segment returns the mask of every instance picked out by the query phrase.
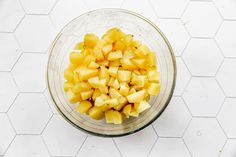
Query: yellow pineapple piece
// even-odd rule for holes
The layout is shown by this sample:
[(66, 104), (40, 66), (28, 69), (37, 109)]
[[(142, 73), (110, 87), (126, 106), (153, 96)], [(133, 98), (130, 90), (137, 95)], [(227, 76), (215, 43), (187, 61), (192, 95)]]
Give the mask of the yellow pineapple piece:
[(121, 124), (122, 122), (122, 116), (120, 112), (119, 111), (109, 110), (105, 112), (106, 123), (107, 122), (108, 123)]
[(86, 34), (84, 37), (84, 46), (93, 48), (94, 47), (95, 47), (99, 39), (95, 34)]
[(110, 107), (114, 107), (120, 104), (119, 103), (119, 102), (117, 98), (110, 98), (112, 99), (105, 100), (105, 104), (109, 105)]
[(104, 46), (102, 49), (103, 53), (105, 56), (110, 52), (112, 51), (112, 44), (111, 44)]
[(126, 45), (120, 40), (116, 41), (114, 44), (114, 48), (113, 46), (114, 50), (119, 50), (124, 51), (126, 49)]
[(89, 116), (94, 119), (97, 120), (99, 120), (103, 118), (104, 117), (104, 113), (101, 108), (100, 108), (96, 106), (92, 107), (88, 112)]
[(121, 64), (123, 69), (128, 70), (136, 70), (139, 68), (128, 58), (122, 58), (120, 61)]
[(75, 103), (82, 100), (81, 99), (81, 98), (79, 94), (75, 94), (70, 88), (66, 93), (66, 95), (70, 103)]
[(145, 75), (132, 75), (132, 77), (131, 84), (136, 86), (140, 88), (140, 87), (144, 87), (148, 82), (147, 76)]
[(83, 42), (79, 42), (79, 44), (78, 42), (74, 48), (76, 50), (82, 50), (84, 47), (84, 43)]
[(117, 99), (122, 96), (116, 89), (112, 88), (109, 89), (109, 94), (111, 98), (117, 98)]
[(95, 69), (99, 68), (99, 63), (98, 65), (95, 61), (91, 61), (88, 66), (88, 68)]
[(120, 60), (116, 60), (114, 61), (110, 61), (109, 64), (110, 67), (119, 67), (121, 65)]
[(99, 89), (101, 93), (106, 94), (108, 93), (108, 86), (103, 86), (105, 87), (100, 87)]
[(92, 98), (94, 102), (96, 98), (102, 94), (99, 89), (95, 89), (92, 97)]
[(128, 50), (129, 51), (125, 51), (123, 57), (124, 58), (131, 59), (135, 57), (135, 55), (132, 51)]
[(70, 82), (65, 82), (64, 85), (64, 91), (68, 91), (68, 90), (73, 88), (74, 86), (74, 84)]
[(129, 104), (127, 105), (123, 108), (122, 113), (126, 116), (124, 117), (129, 118), (130, 113), (132, 108), (132, 106), (133, 105)]
[(135, 93), (136, 93), (136, 89), (133, 87), (131, 87), (129, 91), (129, 95)]
[(93, 90), (88, 90), (90, 91), (84, 91), (80, 93), (81, 97), (82, 100), (86, 100), (90, 98), (90, 96), (91, 98), (93, 94)]
[(134, 117), (138, 117), (139, 115), (139, 113), (132, 107), (131, 111), (129, 115), (130, 116)]
[(108, 79), (109, 77), (108, 69), (104, 66), (102, 66), (100, 67), (99, 78), (102, 79)]
[(148, 78), (149, 82), (154, 82), (159, 83), (160, 77), (160, 72), (157, 72), (156, 70), (152, 70), (148, 72)]
[(141, 102), (144, 98), (146, 94), (146, 91), (145, 90), (141, 90), (137, 92), (129, 95), (127, 96), (128, 102), (133, 103)]
[(98, 75), (98, 69), (90, 69), (86, 67), (83, 66), (78, 68), (74, 71), (77, 73), (80, 80), (88, 80), (90, 78)]
[(110, 75), (114, 77), (116, 77), (118, 71), (118, 67), (109, 67), (108, 71), (109, 75)]
[(83, 91), (87, 91), (92, 89), (90, 88), (92, 88), (90, 84), (86, 82), (79, 82), (75, 84), (73, 88), (73, 92), (78, 93), (82, 92)]
[(109, 61), (107, 60), (104, 60), (96, 62), (101, 66), (109, 66)]
[(108, 55), (107, 59), (110, 61), (112, 61), (122, 58), (122, 56), (123, 56), (121, 51), (120, 50), (118, 51), (110, 52)]
[(105, 87), (106, 83), (106, 80), (104, 79), (99, 79), (99, 77), (97, 76), (93, 77), (88, 79), (88, 83), (94, 88), (96, 88)]
[(118, 89), (120, 87), (119, 82), (117, 79), (115, 79), (112, 84), (111, 87), (115, 88), (113, 89)]
[(144, 58), (139, 59), (141, 58), (137, 59), (132, 59), (133, 63), (141, 69), (145, 68), (146, 64), (145, 66), (146, 62)]
[(93, 51), (93, 54), (96, 59), (96, 60), (100, 61), (104, 59), (104, 56), (101, 49), (97, 47), (95, 47)]
[(73, 82), (74, 75), (73, 71), (69, 70), (71, 69), (66, 69), (64, 72), (64, 78), (69, 82)]
[(83, 63), (84, 55), (83, 57), (82, 53), (75, 52), (71, 52), (70, 55), (70, 63), (72, 63), (72, 64), (77, 66), (82, 64)]
[(119, 93), (123, 95), (123, 96), (127, 96), (129, 93), (129, 87), (127, 83), (121, 83), (120, 86)]
[(112, 107), (116, 110), (121, 110), (127, 103), (127, 99), (125, 97), (121, 96), (118, 98), (119, 105), (118, 105), (114, 107)]
[(89, 66), (87, 65), (91, 64), (89, 63), (93, 61), (94, 63), (96, 59), (93, 55), (88, 55), (84, 58), (83, 63), (83, 65)]
[(149, 103), (148, 102), (144, 100), (145, 101), (138, 102), (140, 103), (135, 103), (134, 106), (135, 110), (139, 113), (140, 113), (146, 110), (151, 107)]
[(142, 46), (139, 46), (137, 50), (133, 52), (136, 54), (136, 55), (142, 57), (147, 55), (151, 53), (149, 48), (145, 45), (140, 45)]
[(97, 97), (96, 98), (94, 103), (94, 107), (95, 106), (99, 107), (104, 105), (105, 103), (105, 102), (101, 95)]
[(156, 61), (157, 63), (156, 58), (156, 54), (153, 52), (152, 52), (149, 54), (148, 55), (146, 59), (146, 62), (148, 66), (152, 66), (150, 67), (156, 66)]
[(131, 71), (123, 70), (118, 70), (118, 80), (121, 82), (130, 82), (131, 76)]
[(81, 113), (84, 114), (88, 112), (88, 111), (92, 106), (92, 104), (88, 101), (81, 101), (79, 105), (76, 107), (76, 111)]
[(158, 83), (150, 83), (148, 86), (147, 90), (148, 94), (153, 95), (157, 95), (160, 91), (160, 84)]
[(108, 86), (112, 87), (110, 86), (112, 86), (115, 79), (114, 77), (110, 77), (108, 84)]

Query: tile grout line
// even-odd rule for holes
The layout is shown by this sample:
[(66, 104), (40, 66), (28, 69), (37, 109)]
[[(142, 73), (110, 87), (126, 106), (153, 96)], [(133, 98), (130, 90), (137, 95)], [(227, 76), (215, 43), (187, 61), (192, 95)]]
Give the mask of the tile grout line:
[(147, 157), (149, 157), (157, 142), (159, 138), (158, 135), (154, 142), (149, 151), (147, 154)]
[(123, 155), (120, 150), (117, 144), (114, 139), (113, 137), (112, 140), (115, 146), (118, 151), (120, 156), (123, 157)]
[(88, 134), (86, 134), (86, 136), (84, 140), (81, 145), (77, 151), (75, 155), (75, 157), (78, 156), (78, 155), (82, 148), (84, 144), (88, 138)]

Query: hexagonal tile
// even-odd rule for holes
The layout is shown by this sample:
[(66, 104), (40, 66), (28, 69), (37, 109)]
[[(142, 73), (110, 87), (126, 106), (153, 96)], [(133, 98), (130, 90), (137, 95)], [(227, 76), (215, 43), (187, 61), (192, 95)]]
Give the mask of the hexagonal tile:
[(220, 12), (224, 19), (236, 19), (236, 15), (235, 12), (236, 8), (235, 1), (233, 0), (213, 0)]
[(0, 106), (0, 112), (6, 112), (9, 108), (13, 102), (15, 98), (17, 95), (18, 91), (16, 86), (10, 74), (3, 72), (5, 73), (0, 73), (0, 101), (1, 99)]
[(44, 94), (50, 107), (51, 108), (53, 113), (57, 114), (58, 112), (54, 104), (54, 103), (51, 98), (48, 92), (48, 90), (45, 90)]
[(187, 33), (185, 28), (180, 20), (176, 19), (160, 19), (157, 24), (164, 33), (170, 42), (174, 52), (176, 56), (180, 56), (182, 53), (184, 49), (190, 38), (188, 33)]
[(217, 79), (219, 83), (222, 87), (226, 95), (227, 96), (232, 97), (236, 97), (236, 81), (235, 83), (236, 77), (236, 73), (234, 72), (236, 68), (236, 59), (225, 59), (222, 65), (219, 70), (217, 75)]
[(156, 21), (157, 17), (156, 14), (152, 8), (150, 3), (147, 1), (139, 1), (138, 4), (136, 0), (124, 0), (123, 4), (122, 4), (121, 8), (129, 10), (136, 12), (141, 15), (145, 16), (145, 17), (150, 19), (151, 20)]
[(0, 33), (0, 52), (1, 50), (0, 57), (0, 71), (10, 71), (12, 67), (19, 57), (21, 53), (21, 51), (13, 35), (9, 33)]
[(222, 51), (226, 57), (236, 57), (236, 51), (235, 53), (236, 47), (236, 42), (235, 38), (236, 34), (236, 30), (233, 28), (236, 28), (236, 21), (225, 21), (221, 26), (215, 37), (216, 41), (219, 45), (222, 50)]
[(70, 21), (76, 17), (86, 12), (87, 11), (87, 7), (85, 5), (82, 0), (59, 0), (54, 8), (50, 14), (50, 16), (57, 29), (58, 30), (62, 29), (62, 27), (68, 23)]
[(182, 17), (182, 20), (186, 27), (189, 31), (192, 36), (197, 37), (213, 37), (222, 21), (220, 14), (219, 14), (214, 5), (212, 2), (195, 1), (191, 1), (187, 8)]
[(220, 155), (220, 157), (234, 157), (236, 153), (236, 148), (235, 150), (236, 146), (236, 139), (228, 139), (226, 145), (225, 145), (223, 150)]
[(1, 1), (0, 10), (0, 19), (1, 23), (0, 28), (0, 32), (13, 32), (16, 27), (23, 17), (24, 16), (24, 12), (21, 7), (18, 1), (12, 0), (3, 0)]
[(113, 142), (111, 138), (104, 138), (91, 136), (87, 138), (80, 151), (77, 156), (78, 157), (89, 157), (94, 156), (95, 153), (97, 155), (95, 156), (108, 157), (120, 157), (119, 151), (118, 151)]
[(151, 2), (159, 17), (164, 17), (171, 18), (169, 17), (175, 18), (179, 18), (183, 12), (186, 7), (187, 3), (188, 5), (189, 0), (180, 0), (176, 1), (168, 0), (162, 1), (164, 0), (151, 0)]
[(132, 156), (139, 157), (147, 156), (147, 155), (155, 141), (156, 141), (157, 137), (152, 127), (150, 126), (143, 130), (131, 135), (126, 136), (117, 138), (114, 139), (117, 145), (121, 152), (123, 157), (128, 157)]
[(35, 0), (20, 0), (23, 7), (26, 12), (26, 13), (33, 14), (48, 14), (49, 12), (52, 8), (56, 2), (58, 0), (39, 0), (41, 1)]
[(188, 70), (184, 63), (180, 57), (176, 57), (177, 69), (177, 75), (176, 84), (174, 92), (174, 95), (178, 95), (178, 96), (182, 95), (183, 92), (185, 88), (191, 77), (191, 75)]
[(185, 105), (181, 97), (172, 97), (170, 104), (168, 106), (159, 118), (154, 122), (154, 126), (158, 136), (165, 137), (180, 137), (183, 135), (184, 131), (186, 128), (191, 119), (191, 115)]
[(120, 7), (123, 1), (124, 0), (118, 0), (114, 1), (108, 0), (102, 0), (98, 1), (90, 0), (86, 0), (85, 2), (89, 9), (90, 10), (92, 10), (102, 8), (116, 8)]
[(214, 78), (202, 78), (198, 77), (198, 78), (193, 77), (184, 92), (183, 97), (187, 104), (190, 110), (194, 116), (208, 116), (212, 117), (216, 116), (217, 112), (218, 112), (224, 100), (224, 95)]
[(24, 135), (18, 135), (16, 137), (11, 145), (5, 155), (7, 157), (44, 157), (50, 157), (44, 144), (40, 136)]
[(86, 138), (86, 134), (82, 132), (75, 128), (66, 121), (60, 116), (58, 115), (54, 115), (48, 125), (44, 131), (42, 135), (45, 142), (52, 156), (75, 156), (77, 152)]
[(223, 60), (223, 56), (218, 48), (215, 43), (214, 40), (210, 39), (191, 39), (188, 45), (185, 50), (184, 55), (183, 53), (183, 58), (185, 62), (191, 73), (195, 76), (214, 76)]
[(50, 118), (52, 114), (49, 105), (48, 105), (46, 100), (43, 95), (44, 94), (39, 94), (27, 93), (29, 94), (24, 93), (19, 95), (16, 100), (12, 107), (10, 109), (8, 113), (13, 125), (16, 130), (17, 133), (22, 134), (40, 134)]
[(16, 33), (16, 37), (24, 52), (46, 52), (54, 39), (56, 34), (55, 28), (53, 26), (51, 22), (47, 16), (37, 15), (38, 16), (32, 15), (27, 15), (23, 20), (16, 30), (15, 35)]
[(24, 92), (40, 92), (44, 91), (46, 87), (45, 78), (45, 74), (46, 66), (47, 56), (43, 54), (36, 54), (27, 53), (23, 54), (14, 67), (12, 71), (13, 76), (20, 90)]
[(185, 133), (184, 137), (183, 137), (185, 142), (191, 153), (194, 157), (217, 157), (221, 151), (224, 144), (226, 140), (226, 138), (224, 134), (216, 120), (213, 118), (193, 118), (188, 128)]
[(191, 157), (191, 156), (183, 142), (182, 139), (178, 138), (159, 138), (157, 141), (150, 154), (150, 157), (158, 157), (156, 156), (165, 157)]
[(1, 113), (0, 116), (0, 131), (1, 129), (0, 137), (1, 141), (0, 139), (0, 155), (3, 155), (7, 149), (9, 145), (13, 139), (15, 135), (15, 133), (8, 119), (6, 114)]
[(236, 107), (236, 98), (227, 98), (224, 103), (222, 108), (221, 109), (217, 118), (218, 118), (219, 122), (223, 128), (226, 133), (228, 137), (232, 138), (236, 138), (236, 127), (234, 121), (231, 121), (235, 119), (236, 119), (236, 113), (235, 115)]

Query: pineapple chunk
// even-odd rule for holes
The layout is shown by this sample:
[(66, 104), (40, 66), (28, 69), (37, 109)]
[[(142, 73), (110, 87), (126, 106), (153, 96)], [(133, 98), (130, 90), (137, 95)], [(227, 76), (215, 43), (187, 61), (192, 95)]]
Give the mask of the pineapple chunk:
[(96, 88), (105, 87), (106, 83), (106, 79), (100, 79), (100, 81), (98, 76), (94, 77), (93, 77), (89, 79), (88, 78), (88, 83), (94, 88)]
[(93, 54), (97, 61), (98, 60), (99, 61), (104, 59), (104, 56), (100, 48), (96, 47), (95, 46), (93, 53)]
[(92, 98), (94, 102), (96, 98), (102, 94), (99, 89), (95, 89), (95, 90), (92, 97)]
[(77, 111), (83, 114), (87, 113), (88, 111), (92, 106), (92, 104), (88, 101), (84, 101), (80, 102), (80, 104), (76, 107), (76, 111)]
[(95, 34), (86, 34), (84, 38), (84, 46), (92, 48), (95, 47), (99, 39)]
[(104, 98), (103, 100), (102, 96), (98, 96), (95, 100), (94, 105), (98, 107), (103, 106), (105, 103)]
[(108, 86), (112, 86), (115, 79), (114, 77), (110, 77), (108, 84)]
[(136, 89), (133, 87), (131, 87), (129, 93), (130, 94), (136, 93)]
[(122, 83), (121, 82), (120, 87), (119, 93), (123, 95), (123, 96), (127, 96), (129, 93), (129, 87), (127, 83)]
[(64, 85), (64, 91), (68, 91), (68, 90), (73, 88), (74, 84), (70, 82), (65, 82)]
[(106, 56), (108, 53), (112, 51), (112, 44), (111, 44), (104, 46), (102, 50), (104, 55)]
[(99, 120), (103, 118), (104, 116), (104, 112), (101, 110), (102, 109), (96, 106), (92, 107), (88, 112), (89, 116), (94, 119), (97, 120)]
[(120, 87), (119, 82), (117, 79), (115, 79), (112, 84), (111, 87), (115, 88), (113, 89), (118, 89)]
[(129, 115), (130, 116), (134, 117), (138, 117), (139, 115), (139, 113), (132, 107), (131, 111)]
[(149, 82), (154, 82), (159, 83), (160, 77), (160, 72), (154, 71), (156, 70), (152, 70), (148, 72), (148, 78)]
[(108, 66), (109, 65), (109, 61), (107, 60), (104, 60), (96, 62), (101, 66)]
[(113, 98), (106, 100), (105, 103), (106, 104), (110, 106), (110, 107), (114, 107), (118, 105), (119, 103), (117, 98)]
[(112, 28), (108, 30), (102, 38), (103, 39), (110, 43), (116, 42), (118, 40), (124, 36), (124, 34), (120, 29), (116, 28)]
[(126, 117), (127, 118), (129, 118), (130, 113), (132, 108), (131, 104), (126, 105), (123, 109), (122, 112)]
[(136, 85), (138, 87), (143, 87), (147, 84), (148, 80), (146, 75), (138, 75), (134, 74), (133, 76), (132, 74), (132, 79), (131, 83), (132, 85)]
[(122, 96), (116, 89), (112, 88), (109, 89), (109, 94), (111, 98), (118, 98)]
[(95, 61), (91, 61), (88, 66), (88, 68), (95, 69), (99, 68), (99, 63), (98, 65)]
[(110, 52), (108, 55), (107, 59), (110, 61), (112, 61), (122, 58), (122, 56), (123, 56), (121, 51), (113, 51), (115, 52)]
[(156, 54), (154, 52), (150, 52), (152, 53), (148, 54), (146, 61), (147, 65), (152, 66), (150, 67), (156, 66)]
[(83, 62), (83, 66), (84, 65), (88, 66), (92, 61), (95, 62), (96, 58), (92, 55), (88, 55), (84, 58)]
[(109, 76), (108, 70), (105, 66), (101, 66), (100, 68), (99, 77), (101, 79), (107, 79)]
[(83, 57), (82, 53), (75, 52), (71, 52), (70, 55), (70, 61), (72, 64), (77, 66), (82, 64), (83, 63), (84, 55)]
[(141, 45), (136, 51), (133, 52), (138, 56), (142, 57), (147, 55), (151, 53), (149, 48), (145, 45)]
[(114, 107), (112, 107), (116, 110), (120, 110), (126, 105), (127, 101), (128, 100), (124, 97), (122, 96), (118, 98), (119, 105), (118, 105)]
[(146, 101), (142, 101), (139, 103), (135, 103), (134, 106), (135, 110), (139, 113), (140, 113), (151, 107), (149, 103)]
[(141, 102), (144, 98), (146, 94), (146, 91), (145, 90), (141, 90), (137, 92), (129, 95), (127, 96), (128, 102), (132, 103), (136, 103)]
[(106, 94), (108, 93), (108, 86), (103, 86), (105, 87), (100, 87), (99, 89), (101, 93)]
[(135, 70), (139, 68), (128, 58), (122, 58), (120, 61), (123, 69), (130, 70)]
[(66, 95), (70, 103), (75, 103), (81, 100), (81, 98), (79, 94), (76, 95), (72, 90), (68, 90), (66, 93)]
[(134, 57), (136, 55), (131, 51), (125, 51), (123, 57), (124, 58), (130, 59)]
[(122, 82), (130, 82), (131, 76), (131, 71), (122, 70), (118, 70), (118, 80)]
[(86, 100), (90, 98), (90, 96), (91, 98), (93, 94), (93, 90), (88, 90), (90, 91), (84, 91), (80, 93), (81, 97), (82, 100)]
[(73, 82), (74, 75), (73, 71), (69, 70), (71, 69), (66, 69), (64, 72), (64, 78), (69, 82)]
[(114, 77), (116, 77), (118, 71), (118, 67), (109, 67), (108, 71), (109, 75), (110, 75)]
[(86, 91), (91, 90), (92, 87), (91, 87), (89, 83), (85, 82), (79, 82), (75, 84), (73, 88), (73, 92), (78, 93), (83, 92), (81, 91)]
[(78, 42), (74, 48), (76, 50), (82, 50), (84, 47), (84, 43), (83, 42), (79, 42), (79, 44)]
[(109, 64), (110, 67), (119, 67), (121, 65), (120, 60), (116, 60), (114, 61), (110, 61)]
[(132, 59), (133, 63), (141, 69), (143, 69), (144, 68), (146, 63), (145, 59)]
[(96, 69), (91, 69), (81, 66), (83, 67), (80, 67), (75, 70), (78, 75), (79, 79), (82, 80), (86, 80), (97, 75), (98, 75), (98, 70)]
[(153, 95), (157, 95), (160, 91), (160, 84), (158, 83), (150, 83), (147, 89), (148, 94)]
[(119, 40), (115, 42), (114, 46), (114, 50), (119, 50), (124, 51), (126, 47), (126, 45), (121, 41)]
[(106, 123), (107, 122), (108, 123), (121, 124), (122, 122), (122, 116), (120, 112), (119, 111), (109, 110), (105, 112)]

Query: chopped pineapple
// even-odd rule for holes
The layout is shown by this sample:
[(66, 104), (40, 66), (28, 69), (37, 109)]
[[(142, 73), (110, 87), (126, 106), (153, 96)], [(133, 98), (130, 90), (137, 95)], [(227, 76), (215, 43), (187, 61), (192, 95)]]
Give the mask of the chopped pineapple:
[(93, 90), (88, 90), (90, 91), (84, 91), (80, 93), (81, 97), (82, 100), (86, 100), (90, 98), (90, 96), (91, 98), (93, 94)]
[(123, 56), (121, 51), (113, 51), (115, 52), (111, 52), (108, 54), (108, 58), (106, 58), (110, 61), (112, 61), (122, 58), (122, 56)]
[(95, 61), (91, 61), (88, 66), (88, 68), (95, 69), (99, 68), (99, 63), (98, 65)]
[(80, 112), (81, 113), (87, 113), (88, 111), (92, 106), (92, 104), (88, 101), (84, 101), (80, 102), (80, 104), (76, 107), (76, 111)]
[(74, 65), (78, 66), (78, 65), (82, 64), (84, 57), (81, 53), (75, 52), (71, 52), (70, 55), (70, 62)]
[(129, 118), (129, 116), (131, 112), (132, 107), (131, 104), (126, 105), (123, 109), (122, 112), (126, 117), (127, 118)]
[(129, 95), (127, 96), (128, 102), (133, 103), (140, 102), (144, 99), (146, 92), (145, 90), (141, 90), (137, 92)]
[(122, 122), (122, 116), (120, 112), (112, 110), (109, 110), (105, 112), (106, 123), (107, 122), (108, 123), (121, 124)]
[(81, 91), (86, 91), (91, 90), (92, 87), (89, 83), (85, 82), (79, 82), (75, 84), (73, 88), (73, 92), (78, 93), (83, 92)]
[(92, 107), (88, 112), (88, 115), (92, 118), (98, 120), (102, 119), (104, 117), (104, 113), (101, 108), (100, 108), (96, 106)]
[(73, 80), (73, 75), (74, 77), (73, 71), (69, 70), (71, 69), (66, 69), (64, 72), (64, 77), (68, 82), (72, 82)]
[(112, 51), (112, 44), (111, 44), (104, 46), (102, 49), (104, 55), (106, 55), (110, 52)]
[(102, 94), (99, 89), (95, 89), (95, 90), (92, 97), (93, 101), (95, 101), (97, 97), (101, 95)]
[(113, 89), (117, 89), (121, 86), (119, 86), (119, 81), (116, 79), (115, 79), (112, 84), (111, 87), (115, 88)]
[(111, 76), (116, 77), (118, 71), (118, 67), (109, 67), (108, 72)]
[(160, 89), (160, 84), (158, 83), (150, 83), (147, 90), (148, 94), (153, 95), (155, 95), (159, 93)]
[(148, 72), (148, 79), (150, 82), (154, 82), (159, 83), (160, 77), (160, 72), (157, 72), (156, 70), (152, 70)]
[(112, 88), (109, 89), (109, 94), (111, 98), (118, 98), (122, 96), (116, 89)]
[(64, 85), (64, 91), (68, 91), (68, 90), (73, 88), (74, 86), (74, 84), (70, 82), (65, 82)]
[(140, 113), (151, 107), (149, 103), (146, 101), (142, 101), (139, 103), (135, 103), (134, 106), (135, 110), (139, 113)]
[(127, 96), (129, 93), (129, 87), (127, 83), (122, 83), (121, 82), (120, 87), (119, 93), (123, 95), (123, 96)]
[(86, 34), (84, 38), (84, 46), (93, 48), (94, 47), (95, 47), (99, 39), (95, 34)]
[(120, 60), (116, 60), (114, 61), (110, 61), (109, 64), (110, 67), (119, 67), (121, 65)]
[(81, 100), (81, 98), (79, 94), (78, 95), (73, 92), (72, 90), (68, 90), (66, 93), (66, 95), (70, 103), (75, 103)]
[(75, 70), (78, 74), (81, 81), (82, 80), (87, 80), (92, 77), (96, 76), (98, 74), (98, 70), (96, 69), (90, 69), (83, 66), (78, 68)]
[(88, 78), (88, 83), (94, 88), (96, 88), (105, 87), (106, 83), (106, 79), (100, 79), (98, 78), (100, 77), (96, 76), (94, 77), (93, 77), (89, 79)]
[(131, 71), (123, 70), (118, 70), (118, 80), (122, 82), (129, 82), (131, 78)]

